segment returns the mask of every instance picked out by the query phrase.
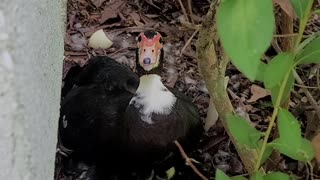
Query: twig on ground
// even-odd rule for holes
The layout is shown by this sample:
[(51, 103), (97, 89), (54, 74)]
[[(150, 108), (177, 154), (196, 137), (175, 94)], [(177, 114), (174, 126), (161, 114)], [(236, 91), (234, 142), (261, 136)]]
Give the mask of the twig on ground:
[[(308, 176), (306, 177), (310, 177), (311, 180), (314, 180), (314, 178), (313, 175), (314, 177), (313, 170), (314, 168), (312, 164), (310, 163), (312, 162), (307, 162), (306, 164)], [(309, 171), (308, 169), (308, 165), (310, 169)]]
[(318, 89), (318, 87), (307, 86), (298, 84), (294, 84), (295, 86), (303, 88), (312, 89)]
[(274, 49), (277, 53), (281, 53), (282, 51), (282, 50), (277, 41), (275, 40), (273, 40), (272, 43), (272, 45)]
[(112, 56), (116, 54), (121, 51), (129, 49), (128, 47), (124, 47), (126, 48), (121, 48), (109, 54), (108, 56)]
[[(299, 36), (298, 35), (298, 33), (293, 33), (289, 34), (276, 34), (272, 36), (275, 38), (291, 38)], [(306, 38), (316, 35), (314, 34), (310, 34), (308, 35), (304, 35), (301, 37)]]
[[(302, 87), (302, 89), (308, 100), (313, 107), (316, 112), (317, 115), (320, 120), (320, 109), (318, 105), (317, 104), (317, 103), (312, 96), (310, 92), (306, 88)], [(301, 86), (305, 86), (302, 80), (299, 75), (298, 75), (296, 71), (293, 71), (293, 74), (298, 84), (303, 85)]]
[(180, 5), (184, 15), (187, 22), (190, 22), (185, 8), (184, 7), (184, 6), (181, 0), (178, 0), (178, 1)]
[(147, 0), (144, 1), (146, 2), (150, 5), (160, 10), (162, 9), (156, 5), (151, 1)]
[(186, 48), (191, 42), (194, 37), (199, 31), (199, 29), (196, 29), (189, 39), (188, 40), (184, 46), (181, 51), (180, 56), (181, 57), (183, 53)]
[(317, 85), (320, 91), (320, 77), (319, 79), (320, 75), (320, 71), (319, 73), (320, 70), (320, 66), (317, 71), (316, 79)]
[(283, 38), (289, 38), (298, 36), (298, 33), (294, 33), (292, 34), (276, 34), (272, 37)]
[(193, 164), (190, 158), (188, 157), (183, 148), (177, 140), (174, 141), (175, 144), (178, 148), (182, 156), (186, 161), (186, 162), (193, 170), (198, 176), (204, 180), (210, 180), (202, 174)]
[(190, 0), (188, 0), (188, 6), (190, 15), (191, 23), (194, 24), (193, 16), (192, 7), (192, 1)]
[(240, 97), (235, 94), (230, 88), (227, 88), (227, 90), (229, 94), (232, 98), (233, 99), (240, 99)]
[(182, 26), (187, 28), (190, 29), (196, 30), (200, 28), (202, 26), (200, 25), (195, 25), (191, 23), (186, 21), (187, 20), (180, 20), (180, 22)]

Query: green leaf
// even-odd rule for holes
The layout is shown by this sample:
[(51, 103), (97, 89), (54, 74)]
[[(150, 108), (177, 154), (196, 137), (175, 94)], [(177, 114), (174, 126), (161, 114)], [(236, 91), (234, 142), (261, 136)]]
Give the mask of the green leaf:
[(265, 180), (290, 180), (290, 176), (284, 173), (280, 172), (273, 172), (269, 173), (262, 178)]
[(261, 172), (258, 171), (250, 177), (250, 180), (265, 180), (263, 178), (263, 174), (262, 176)]
[[(300, 52), (312, 41), (317, 37), (318, 37), (319, 33), (316, 33), (312, 35), (303, 41), (299, 44), (296, 50), (296, 52)], [(296, 59), (297, 61), (297, 58)]]
[(288, 141), (291, 142), (291, 140), (290, 139), (284, 140), (279, 138), (275, 140), (272, 143), (275, 149), (282, 153), (283, 154), (293, 159), (300, 161), (306, 162), (312, 160), (314, 156), (314, 151), (310, 141), (309, 141), (306, 139), (302, 138), (300, 147), (297, 149), (293, 149)]
[(230, 179), (235, 180), (246, 180), (248, 179), (242, 176), (235, 176)]
[[(281, 105), (285, 102), (286, 102), (288, 98), (289, 98), (291, 93), (291, 89), (293, 88), (295, 79), (294, 78), (293, 73), (291, 72), (288, 78), (288, 80), (285, 86), (284, 91), (284, 95), (283, 93), (281, 101), (280, 105)], [(275, 107), (276, 101), (277, 99), (279, 94), (280, 88), (281, 84), (277, 85), (271, 89), (271, 92), (272, 102)]]
[(230, 57), (233, 64), (251, 80), (255, 79), (260, 60), (260, 58), (269, 46), (273, 38), (274, 22), (273, 5), (271, 0), (223, 0), (220, 5), (217, 12), (217, 28), (220, 35), (222, 44), (226, 52)]
[(256, 76), (255, 80), (256, 79), (258, 81), (259, 81), (263, 82), (264, 80), (264, 74), (267, 67), (267, 64), (264, 63), (260, 61), (259, 63), (258, 70)]
[(216, 171), (215, 179), (218, 180), (231, 180), (231, 178), (227, 176), (224, 172), (218, 169)]
[(258, 146), (258, 141), (262, 135), (262, 133), (257, 130), (246, 120), (238, 116), (233, 116), (235, 115), (228, 114), (226, 119), (227, 119), (228, 126), (230, 130), (231, 133), (238, 142), (242, 144), (246, 145), (251, 148), (257, 148)]
[(303, 19), (304, 19), (306, 8), (307, 10), (307, 6), (310, 0), (291, 0), (292, 5), (297, 16), (298, 16), (300, 20)]
[(278, 128), (281, 141), (291, 146), (292, 149), (298, 149), (301, 145), (302, 138), (301, 133), (300, 125), (298, 121), (288, 110), (281, 108), (280, 108), (278, 116)]
[(291, 70), (291, 68), (293, 64), (293, 55), (288, 53), (280, 53), (272, 59), (268, 65), (267, 65), (264, 76), (264, 84), (266, 88), (271, 89), (277, 85), (280, 85), (289, 69)]
[(307, 44), (305, 48), (297, 55), (296, 60), (300, 64), (316, 63), (320, 63), (320, 37), (318, 37), (316, 38)]

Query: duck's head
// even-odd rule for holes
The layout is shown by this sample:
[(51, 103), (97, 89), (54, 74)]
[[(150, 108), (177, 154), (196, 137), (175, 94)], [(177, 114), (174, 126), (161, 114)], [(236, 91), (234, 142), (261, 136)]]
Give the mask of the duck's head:
[(149, 30), (147, 31), (141, 32), (137, 38), (137, 70), (139, 75), (152, 74), (160, 74), (162, 69), (163, 51), (163, 39), (160, 33), (156, 31)]

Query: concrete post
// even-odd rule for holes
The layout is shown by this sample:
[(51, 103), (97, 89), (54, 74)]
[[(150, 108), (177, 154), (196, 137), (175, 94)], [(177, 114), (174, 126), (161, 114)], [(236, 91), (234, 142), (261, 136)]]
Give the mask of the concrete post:
[(59, 111), (60, 94), (64, 45), (63, 42), (64, 32), (65, 0), (1, 0), (0, 5), (0, 180), (48, 180), (53, 179), (55, 153), (55, 149), (57, 141), (57, 130)]

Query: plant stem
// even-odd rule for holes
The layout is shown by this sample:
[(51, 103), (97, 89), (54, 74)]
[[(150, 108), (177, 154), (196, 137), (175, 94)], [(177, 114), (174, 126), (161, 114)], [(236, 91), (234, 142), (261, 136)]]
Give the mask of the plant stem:
[(304, 18), (300, 21), (299, 30), (298, 36), (295, 43), (295, 49), (297, 48), (301, 41), (303, 36), (304, 31), (310, 15), (311, 9), (313, 4), (313, 0), (310, 0), (307, 6), (307, 8), (304, 15)]
[(211, 99), (216, 106), (216, 109), (218, 113), (222, 123), (227, 133), (235, 147), (249, 175), (254, 173), (255, 161), (258, 153), (257, 150), (248, 148), (244, 145), (237, 142), (230, 132), (228, 124), (226, 118), (228, 114), (234, 114), (234, 110), (230, 100), (227, 93), (225, 86), (225, 76), (227, 64), (229, 63), (229, 59), (223, 50), (219, 50), (222, 55), (220, 59), (216, 53), (216, 48), (217, 34), (215, 24), (215, 16), (216, 0), (213, 0), (210, 5), (210, 9), (207, 14), (202, 23), (202, 25), (199, 31), (198, 38), (196, 45), (198, 64), (199, 71), (203, 78), (205, 82), (210, 95)]
[[(279, 92), (274, 109), (272, 116), (272, 117), (268, 126), (268, 128), (264, 137), (263, 143), (261, 148), (259, 152), (257, 163), (255, 165), (255, 171), (259, 170), (262, 159), (263, 154), (266, 148), (267, 143), (273, 126), (275, 122), (275, 120), (279, 111), (282, 97), (284, 92), (285, 86), (287, 84), (290, 73), (292, 73), (292, 70), (294, 70), (296, 66), (296, 64), (294, 64), (287, 72), (285, 77), (281, 85)], [(294, 48), (296, 50), (298, 47), (302, 39), (305, 28), (310, 15), (311, 9), (313, 4), (313, 0), (310, 0), (308, 3), (306, 10), (304, 13), (304, 18), (300, 21), (298, 37), (297, 37)]]
[(265, 134), (262, 146), (259, 152), (258, 159), (255, 165), (255, 171), (259, 170), (262, 159), (263, 154), (266, 148), (267, 143), (273, 126), (275, 122), (275, 120), (279, 111), (282, 97), (284, 93), (285, 85), (286, 85), (289, 78), (290, 73), (292, 73), (292, 67), (290, 67), (290, 68), (287, 72), (285, 77), (281, 85), (279, 92), (274, 109), (271, 119), (269, 123), (268, 128)]

